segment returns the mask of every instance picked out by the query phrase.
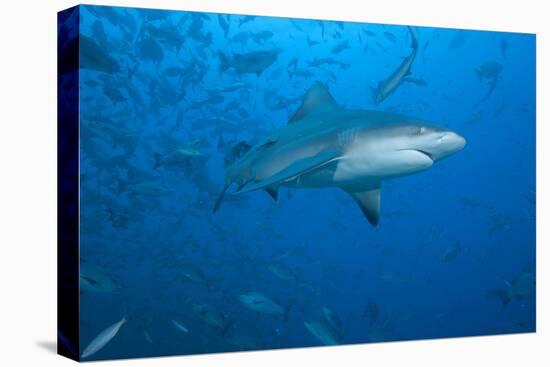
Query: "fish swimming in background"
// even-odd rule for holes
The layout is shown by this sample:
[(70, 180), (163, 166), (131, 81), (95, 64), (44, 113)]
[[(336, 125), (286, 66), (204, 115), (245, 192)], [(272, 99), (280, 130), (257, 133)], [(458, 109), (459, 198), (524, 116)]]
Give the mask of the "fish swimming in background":
[(184, 333), (188, 333), (189, 331), (188, 329), (179, 322), (175, 320), (172, 319), (171, 321), (172, 323), (178, 331), (180, 331)]
[(257, 292), (250, 292), (239, 295), (239, 300), (243, 305), (252, 310), (261, 313), (275, 315), (281, 315), (285, 321), (288, 319), (288, 315), (291, 308), (291, 305), (284, 306), (275, 300), (268, 297), (261, 293)]
[(341, 343), (340, 335), (336, 334), (327, 322), (323, 320), (313, 320), (309, 321), (304, 321), (304, 325), (309, 332), (319, 341), (324, 345), (337, 345)]
[(349, 68), (349, 64), (336, 60), (333, 58), (327, 57), (325, 58), (316, 58), (309, 62), (307, 66), (314, 67), (318, 67), (324, 65), (325, 65), (334, 66), (332, 65), (338, 66), (344, 70), (346, 70)]
[(232, 322), (228, 321), (225, 315), (212, 305), (200, 302), (196, 302), (189, 299), (185, 302), (190, 304), (192, 312), (199, 317), (201, 321), (207, 325), (215, 331), (221, 333), (219, 334), (223, 336), (233, 324)]
[(278, 262), (272, 262), (265, 265), (266, 269), (278, 278), (284, 281), (297, 283), (298, 278), (295, 270), (282, 263)]
[(190, 160), (203, 155), (201, 151), (200, 152), (200, 147), (204, 145), (204, 141), (197, 139), (186, 145), (182, 145), (169, 153), (163, 155), (159, 153), (155, 152), (153, 155), (154, 159), (154, 170), (164, 166), (169, 166), (185, 164), (189, 164)]
[(449, 262), (455, 259), (457, 256), (462, 250), (462, 248), (460, 244), (460, 241), (457, 241), (454, 245), (447, 249), (443, 255), (442, 260), (444, 262)]
[(386, 32), (383, 32), (383, 34), (386, 38), (392, 42), (396, 42), (397, 40), (396, 36), (392, 33), (388, 31), (384, 31)]
[(226, 55), (222, 51), (218, 51), (218, 55), (220, 60), (220, 71), (223, 72), (229, 69), (233, 70), (238, 74), (255, 74), (259, 76), (270, 66), (276, 61), (280, 50), (277, 49), (266, 51), (256, 51), (245, 53), (236, 53), (231, 56)]
[[(226, 38), (229, 32), (230, 23), (226, 19), (223, 14), (217, 14), (218, 22), (224, 33), (224, 34)], [(226, 15), (227, 18), (229, 18), (229, 15)]]
[(118, 333), (120, 329), (128, 320), (124, 316), (121, 320), (111, 325), (105, 329), (94, 338), (83, 351), (81, 358), (86, 358), (91, 356), (96, 353), (108, 344)]
[(341, 321), (338, 315), (332, 310), (326, 307), (322, 307), (322, 318), (319, 320), (304, 321), (304, 325), (309, 332), (324, 345), (337, 345), (341, 343), (347, 333), (348, 332), (343, 330)]
[(333, 47), (330, 53), (333, 54), (337, 54), (348, 48), (350, 48), (349, 43), (349, 42), (347, 39), (340, 42)]
[(491, 81), (492, 80), (496, 80), (500, 75), (503, 69), (503, 65), (495, 61), (487, 61), (479, 66), (474, 70), (478, 78), (480, 83), (486, 79)]
[(342, 327), (342, 323), (340, 318), (336, 313), (336, 312), (324, 306), (323, 308), (322, 306), (322, 313), (325, 321), (330, 325), (332, 329), (337, 331), (341, 331)]
[(396, 90), (403, 80), (411, 74), (411, 68), (416, 56), (418, 48), (418, 42), (411, 28), (408, 27), (411, 37), (411, 45), (412, 51), (409, 56), (405, 57), (397, 69), (386, 79), (378, 83), (377, 88), (371, 88), (375, 104), (380, 104), (392, 93)]
[(109, 73), (113, 73), (121, 71), (121, 67), (117, 61), (110, 55), (106, 53), (104, 48), (101, 47), (91, 38), (81, 34), (74, 42), (76, 42), (79, 48), (80, 68)]
[(145, 338), (149, 344), (153, 344), (153, 341), (149, 333), (145, 330), (143, 331), (144, 335)]
[(202, 270), (193, 264), (191, 263), (184, 263), (178, 265), (178, 273), (186, 279), (194, 283), (204, 285), (209, 289), (211, 285), (210, 282), (206, 277)]
[(489, 87), (483, 97), (473, 105), (476, 107), (482, 102), (488, 99), (492, 94), (496, 88), (503, 68), (501, 64), (495, 61), (489, 61), (480, 65), (475, 71), (481, 84), (485, 80), (489, 81), (486, 83)]
[(235, 182), (238, 186), (235, 195), (263, 189), (276, 199), (279, 187), (306, 188), (338, 187), (345, 191), (355, 200), (370, 223), (377, 226), (380, 215), (380, 194), (382, 181), (421, 172), (432, 167), (434, 163), (461, 150), (466, 144), (465, 139), (452, 131), (437, 127), (412, 117), (377, 111), (344, 109), (339, 106), (323, 84), (316, 82), (307, 92), (300, 107), (286, 125), (264, 138), (225, 170), (224, 186), (214, 205), (214, 212), (218, 209), (228, 188)]
[(427, 82), (422, 78), (417, 78), (407, 77), (403, 79), (403, 82), (411, 83), (416, 85), (419, 86), (428, 86)]
[(251, 33), (251, 36), (253, 40), (257, 43), (263, 44), (264, 41), (269, 39), (274, 36), (274, 33), (268, 30), (264, 31), (263, 31), (256, 33)]
[(499, 298), (501, 302), (503, 308), (507, 306), (511, 300), (515, 300), (520, 301), (533, 297), (535, 293), (536, 277), (534, 272), (523, 272), (515, 279), (511, 283), (507, 281), (504, 281), (507, 288), (503, 290), (498, 290), (490, 292), (490, 296), (495, 296)]
[(218, 142), (218, 150), (224, 151), (224, 166), (226, 167), (232, 164), (243, 155), (250, 150), (251, 146), (250, 144), (244, 141), (241, 141), (233, 145), (227, 144), (220, 135)]
[(122, 287), (117, 280), (107, 274), (105, 270), (97, 266), (88, 263), (82, 260), (80, 266), (80, 292), (107, 293), (119, 293)]

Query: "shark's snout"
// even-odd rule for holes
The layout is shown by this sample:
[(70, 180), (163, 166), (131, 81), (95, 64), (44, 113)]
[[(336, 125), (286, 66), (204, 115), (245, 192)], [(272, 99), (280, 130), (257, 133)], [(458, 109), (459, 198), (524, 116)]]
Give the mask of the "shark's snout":
[(441, 141), (444, 145), (445, 144), (451, 148), (455, 148), (455, 152), (464, 148), (466, 144), (466, 142), (465, 138), (458, 134), (454, 132), (447, 132), (442, 136)]
[(449, 131), (445, 133), (441, 139), (441, 143), (446, 147), (448, 154), (452, 154), (461, 150), (465, 147), (466, 143), (466, 139), (460, 135), (454, 132)]
[(425, 149), (431, 153), (430, 154), (433, 160), (437, 161), (450, 156), (464, 148), (466, 144), (466, 139), (460, 135), (454, 132), (450, 131), (445, 131), (435, 139), (435, 143), (427, 144), (431, 147)]

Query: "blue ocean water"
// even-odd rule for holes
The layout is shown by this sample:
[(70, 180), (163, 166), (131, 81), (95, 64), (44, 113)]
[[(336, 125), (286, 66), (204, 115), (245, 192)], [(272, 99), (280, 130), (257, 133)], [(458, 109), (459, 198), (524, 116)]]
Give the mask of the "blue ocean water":
[[(84, 359), (102, 359), (219, 352), (525, 332), (535, 331), (535, 35), (521, 34), (372, 24), (90, 6), (80, 6), (80, 161), (81, 353), (105, 328), (127, 318), (114, 337)], [(227, 196), (215, 214), (212, 209), (224, 183), (225, 166), (230, 164), (239, 143), (254, 145), (285, 125), (300, 106), (303, 96), (317, 80), (324, 84), (340, 107), (403, 114), (458, 133), (468, 141), (464, 149), (423, 172), (382, 182), (380, 224), (372, 227), (350, 195), (337, 188), (299, 189), (280, 187), (277, 202), (263, 191)], [(412, 32), (419, 42), (409, 75), (405, 75), (392, 93), (376, 104), (372, 92), (411, 55)]]

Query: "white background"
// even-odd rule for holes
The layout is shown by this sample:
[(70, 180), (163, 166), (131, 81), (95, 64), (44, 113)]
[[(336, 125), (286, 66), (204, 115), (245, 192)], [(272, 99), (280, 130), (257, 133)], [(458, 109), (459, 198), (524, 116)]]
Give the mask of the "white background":
[[(19, 0), (4, 0), (1, 4), (0, 25), (0, 216), (0, 366), (66, 366), (74, 363), (55, 354), (56, 322), (56, 11), (78, 4), (72, 1), (54, 0), (31, 1)], [(537, 33), (537, 163), (537, 261), (537, 334), (468, 338), (292, 350), (105, 362), (101, 365), (172, 366), (251, 366), (312, 365), (371, 366), (388, 365), (456, 366), (472, 365), (525, 366), (550, 365), (548, 278), (548, 226), (548, 175), (549, 155), (545, 142), (549, 142), (548, 109), (549, 27), (548, 12), (542, 0), (505, 1), (435, 0), (337, 0), (331, 1), (313, 0), (194, 0), (190, 1), (144, 0), (94, 1), (104, 4), (191, 10), (403, 24), (511, 31)]]

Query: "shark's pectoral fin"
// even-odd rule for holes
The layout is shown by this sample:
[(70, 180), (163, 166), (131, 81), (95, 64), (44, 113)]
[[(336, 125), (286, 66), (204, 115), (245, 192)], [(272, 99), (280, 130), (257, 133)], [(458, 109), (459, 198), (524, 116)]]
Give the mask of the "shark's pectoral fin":
[(271, 197), (274, 201), (277, 201), (278, 199), (278, 189), (275, 187), (266, 187), (265, 190)]
[(379, 223), (380, 211), (380, 194), (381, 188), (379, 184), (374, 188), (366, 191), (356, 192), (347, 191), (355, 200), (370, 223), (375, 226)]
[(238, 191), (237, 194), (241, 194), (270, 187), (276, 187), (285, 182), (291, 181), (303, 175), (337, 160), (340, 156), (340, 153), (333, 151), (326, 151), (314, 156), (297, 160), (286, 168), (271, 176), (265, 179), (246, 186), (246, 187)]

